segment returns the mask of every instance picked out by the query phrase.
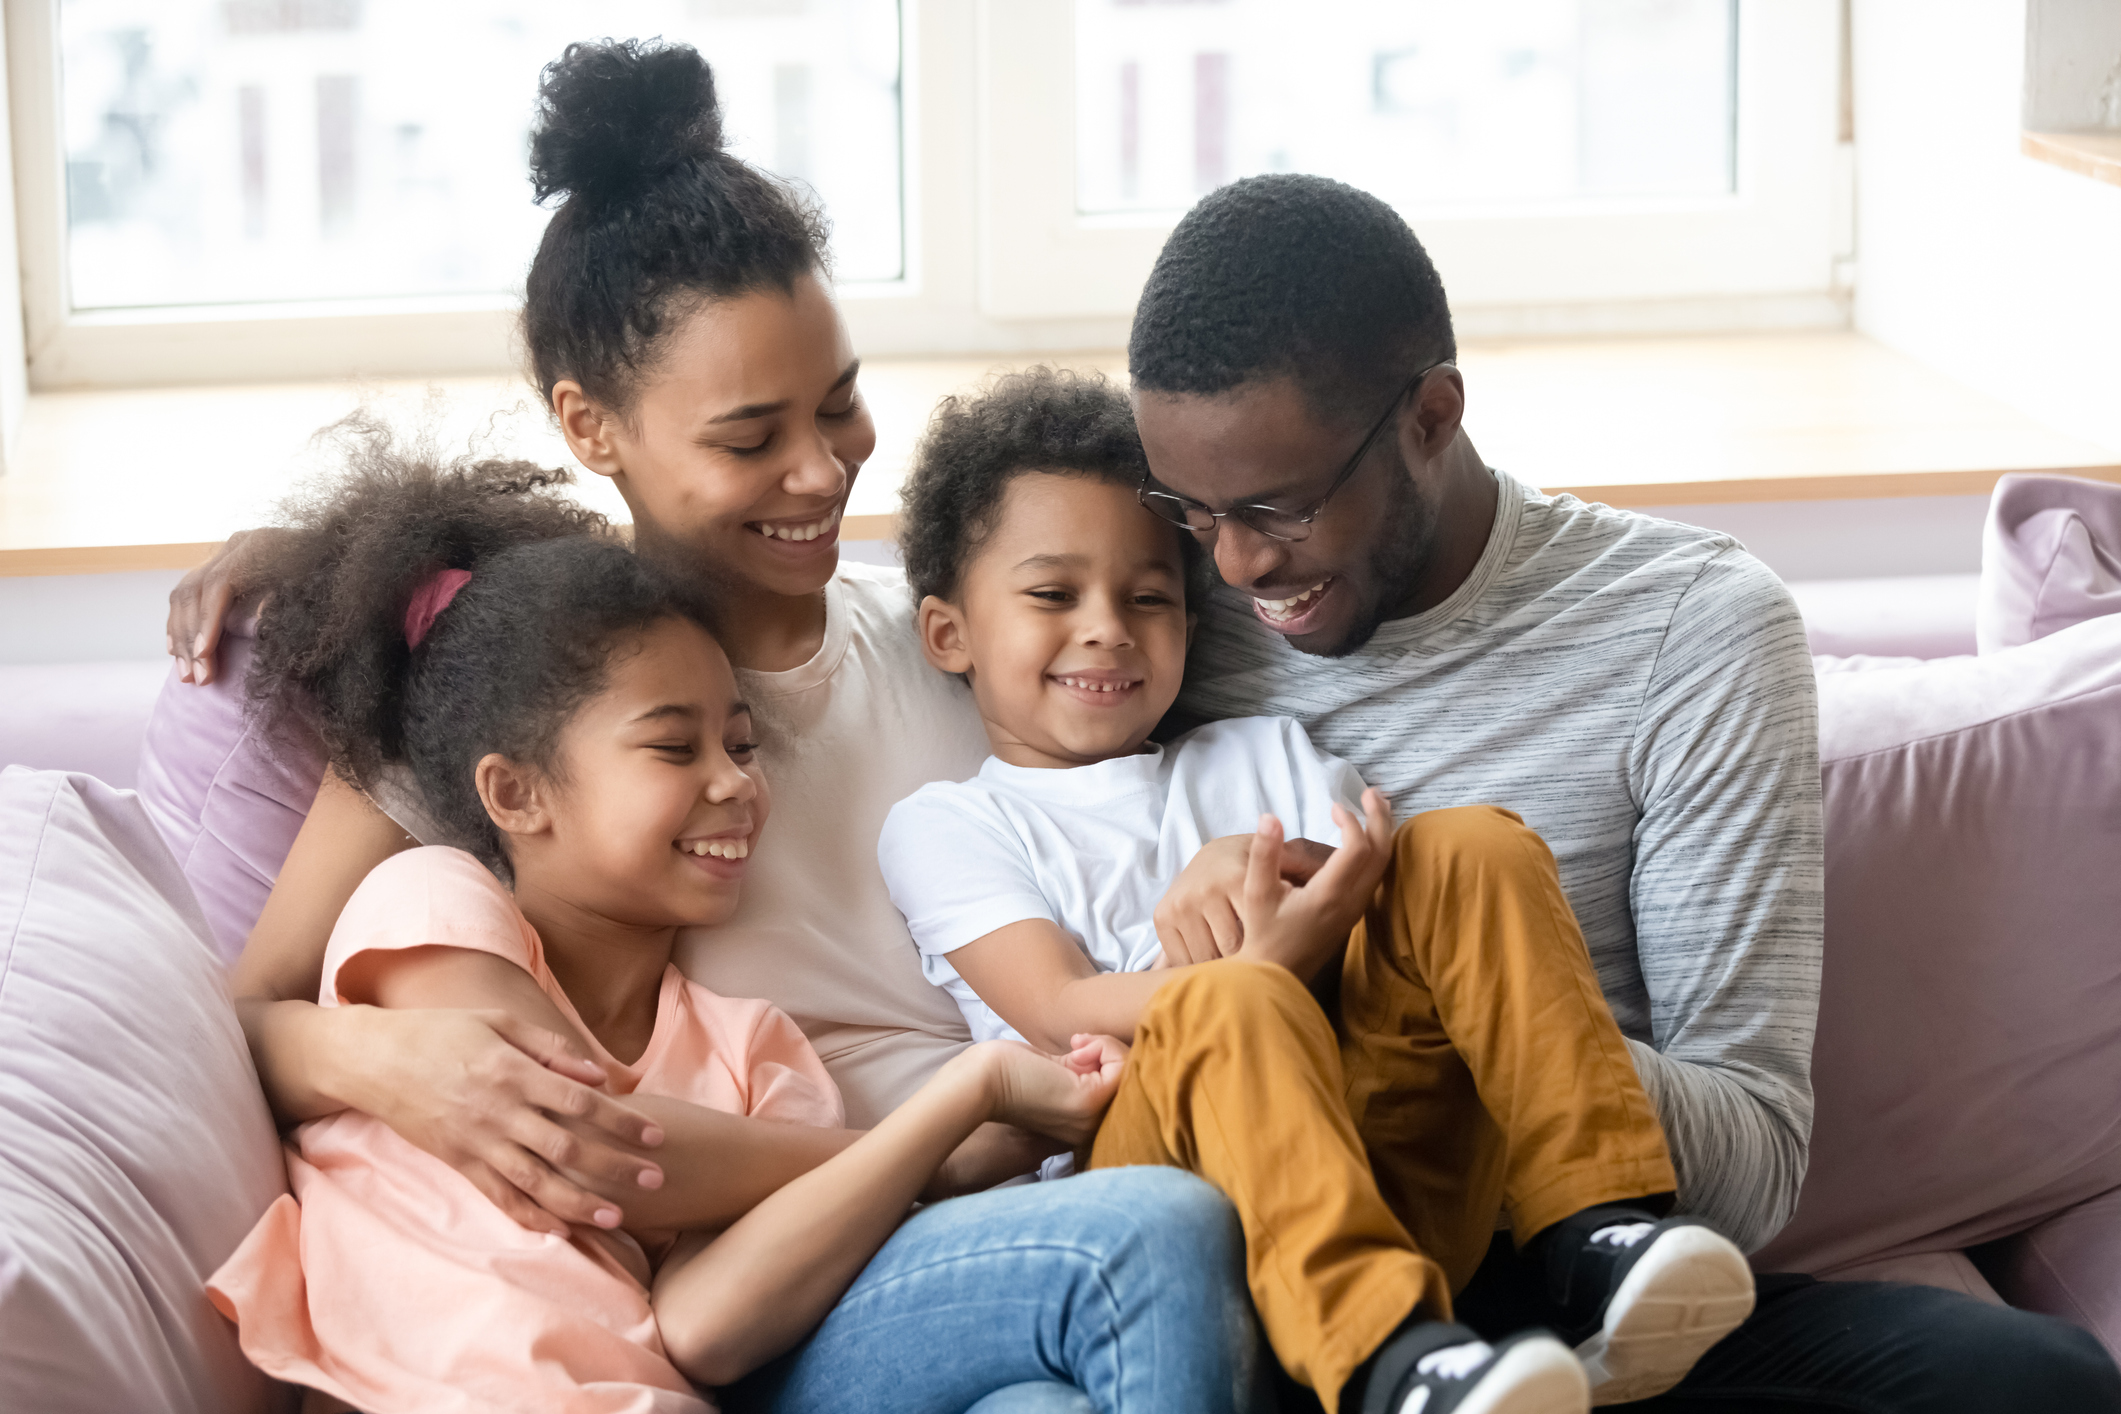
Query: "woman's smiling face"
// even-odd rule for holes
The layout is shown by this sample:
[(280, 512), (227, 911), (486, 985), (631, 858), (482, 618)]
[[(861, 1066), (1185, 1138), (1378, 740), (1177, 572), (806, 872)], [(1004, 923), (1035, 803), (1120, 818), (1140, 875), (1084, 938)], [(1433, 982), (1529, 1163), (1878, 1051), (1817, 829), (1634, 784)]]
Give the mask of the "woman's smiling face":
[(836, 569), (840, 521), (856, 475), (876, 444), (874, 427), (856, 386), (858, 363), (836, 305), (820, 280), (807, 274), (785, 292), (772, 288), (724, 299), (704, 299), (678, 318), (623, 416), (593, 406), (572, 379), (555, 385), (552, 402), (573, 450), (589, 469), (612, 477), (633, 512), (639, 543), (653, 553), (675, 552), (733, 586), (790, 598), (815, 594)]

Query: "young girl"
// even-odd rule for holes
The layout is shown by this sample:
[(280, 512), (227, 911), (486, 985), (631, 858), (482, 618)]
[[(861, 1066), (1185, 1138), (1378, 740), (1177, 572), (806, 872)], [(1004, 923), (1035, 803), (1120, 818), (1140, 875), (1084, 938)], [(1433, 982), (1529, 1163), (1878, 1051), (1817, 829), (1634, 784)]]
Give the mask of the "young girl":
[[(570, 1040), (577, 1073), (655, 1124), (717, 1135), (722, 1163), (560, 1233), (527, 1231), (483, 1199), (462, 1175), (365, 1114), (347, 1111), (301, 1126), (290, 1145), (291, 1187), (209, 1285), (262, 1369), (373, 1414), (428, 1409), (684, 1410), (708, 1407), (694, 1386), (731, 1384), (793, 1347), (841, 1301), (895, 1309), (904, 1319), (887, 1344), (868, 1343), (861, 1408), (959, 1409), (1024, 1380), (1069, 1379), (1104, 1409), (1234, 1409), (1249, 1371), (1240, 1329), (1213, 1308), (1236, 1257), (1227, 1215), (1172, 1173), (1142, 1169), (1088, 1199), (1133, 1211), (1132, 1235), (1117, 1246), (1039, 1241), (1040, 1224), (1075, 1237), (1064, 1215), (1013, 1211), (1023, 1203), (937, 1203), (892, 1237), (915, 1200), (943, 1198), (981, 1167), (974, 1130), (998, 1119), (1071, 1143), (1084, 1139), (1118, 1081), (1121, 1047), (1089, 1036), (1062, 1061), (1010, 1044), (968, 1048), (868, 1134), (843, 1130), (839, 1093), (796, 1026), (769, 1004), (720, 998), (671, 966), (676, 931), (727, 919), (770, 814), (748, 707), (697, 596), (654, 570), (589, 517), (538, 494), (564, 477), (505, 462), (435, 467), (372, 447), (366, 462), (283, 543), (276, 592), (264, 611), (250, 686), (267, 713), (301, 718), (349, 787), (368, 790), (403, 765), (440, 842), (389, 857), (353, 891), (324, 952), (319, 1006), (481, 1009)], [(828, 1323), (820, 1340), (745, 1393), (771, 1407), (806, 1408), (851, 1368)], [(986, 1260), (977, 1230), (990, 1224), (1013, 1239), (1008, 1269)], [(1203, 1343), (1198, 1323), (1232, 1335)], [(1115, 1298), (1137, 1319), (1111, 1321)]]

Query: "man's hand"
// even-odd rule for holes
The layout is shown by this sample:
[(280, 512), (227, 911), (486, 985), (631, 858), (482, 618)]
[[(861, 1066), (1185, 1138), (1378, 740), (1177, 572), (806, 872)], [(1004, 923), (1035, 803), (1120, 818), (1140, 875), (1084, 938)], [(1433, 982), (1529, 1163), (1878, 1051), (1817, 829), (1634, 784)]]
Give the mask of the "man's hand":
[[(1255, 835), (1225, 836), (1205, 843), (1184, 868), (1154, 910), (1153, 921), (1164, 950), (1158, 967), (1180, 967), (1235, 954), (1244, 940), (1240, 903)], [(1292, 884), (1306, 884), (1335, 853), (1330, 847), (1302, 838), (1281, 843), (1281, 878)]]
[(1344, 836), (1341, 848), (1302, 885), (1291, 885), (1282, 874), (1282, 826), (1273, 816), (1263, 815), (1251, 846), (1239, 909), (1244, 938), (1235, 956), (1282, 966), (1307, 984), (1324, 964), (1342, 955), (1352, 928), (1364, 913), (1391, 859), (1393, 823), (1380, 791), (1371, 788), (1362, 797), (1364, 819), (1360, 822), (1342, 806), (1335, 805), (1334, 817)]

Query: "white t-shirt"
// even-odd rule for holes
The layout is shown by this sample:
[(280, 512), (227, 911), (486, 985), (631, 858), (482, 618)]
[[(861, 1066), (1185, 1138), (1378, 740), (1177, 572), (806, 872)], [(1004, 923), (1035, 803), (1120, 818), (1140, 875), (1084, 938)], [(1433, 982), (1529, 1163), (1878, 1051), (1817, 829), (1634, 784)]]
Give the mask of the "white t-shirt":
[(1262, 812), (1277, 815), (1289, 836), (1339, 844), (1331, 807), (1338, 802), (1357, 810), (1364, 783), (1348, 763), (1315, 749), (1301, 726), (1287, 718), (1252, 717), (1213, 723), (1147, 752), (1071, 769), (1023, 768), (990, 757), (972, 780), (926, 784), (890, 811), (877, 846), (883, 877), (914, 938), (926, 977), (956, 1001), (975, 1039), (1020, 1038), (959, 976), (947, 955), (1010, 923), (1047, 918), (1069, 933), (1100, 972), (1147, 970), (1161, 954), (1151, 915), (1157, 903), (1196, 851), (1209, 839), (1254, 832)]

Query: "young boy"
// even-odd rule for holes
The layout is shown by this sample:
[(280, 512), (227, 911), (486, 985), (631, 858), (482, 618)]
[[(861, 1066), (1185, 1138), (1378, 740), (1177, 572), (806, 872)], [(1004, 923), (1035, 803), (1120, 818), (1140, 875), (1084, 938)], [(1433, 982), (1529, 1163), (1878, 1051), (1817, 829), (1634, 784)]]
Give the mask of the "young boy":
[[(1514, 816), (1487, 806), (1430, 813), (1393, 828), (1384, 801), (1286, 719), (1216, 722), (1159, 747), (1149, 737), (1178, 694), (1202, 567), (1198, 545), (1138, 502), (1147, 472), (1124, 395), (1100, 381), (1037, 369), (939, 411), (906, 489), (902, 540), (927, 657), (969, 684), (994, 753), (974, 780), (929, 785), (894, 808), (879, 845), (883, 872), (935, 982), (956, 997), (976, 1037), (1016, 1035), (1051, 1051), (1098, 1032), (1133, 1041), (1126, 1078), (1088, 1155), (1090, 1166), (1172, 1163), (1209, 1178), (1232, 1199), (1245, 1229), (1251, 1291), (1272, 1345), (1290, 1375), (1348, 1414), (1574, 1410), (1662, 1393), (1751, 1311), (1753, 1283), (1738, 1249), (1695, 1221), (1660, 1217), (1676, 1184), (1661, 1131), (1603, 999), (1546, 846)], [(1568, 1325), (1576, 1355), (1541, 1331), (1490, 1344), (1451, 1320), (1450, 1296), (1484, 1256), (1501, 1215)], [(1242, 895), (1223, 904), (1215, 960), (1174, 966), (1152, 918), (1158, 902), (1205, 843), (1253, 831)], [(1300, 835), (1343, 842), (1309, 877), (1283, 860), (1283, 822)]]

